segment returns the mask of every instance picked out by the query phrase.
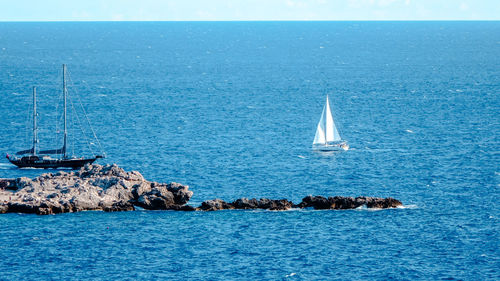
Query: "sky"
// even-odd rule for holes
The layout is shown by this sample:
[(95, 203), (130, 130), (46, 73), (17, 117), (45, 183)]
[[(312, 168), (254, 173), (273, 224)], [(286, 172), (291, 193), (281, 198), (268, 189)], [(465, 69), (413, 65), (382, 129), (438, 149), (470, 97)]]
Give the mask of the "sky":
[(500, 20), (500, 0), (0, 0), (0, 21), (185, 21), (282, 20)]

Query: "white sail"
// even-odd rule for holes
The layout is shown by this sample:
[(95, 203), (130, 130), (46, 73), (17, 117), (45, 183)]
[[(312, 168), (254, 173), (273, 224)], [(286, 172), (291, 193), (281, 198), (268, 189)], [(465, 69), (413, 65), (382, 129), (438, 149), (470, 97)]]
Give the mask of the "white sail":
[(341, 138), (334, 122), (331, 112), (328, 96), (327, 96), (325, 105), (319, 122), (317, 128), (314, 140), (313, 145), (321, 144), (325, 144), (329, 142), (333, 142), (340, 141)]
[(342, 140), (337, 129), (334, 121), (332, 115), (329, 103), (329, 99), (327, 95), (326, 104), (326, 125), (325, 123), (326, 129), (326, 142), (338, 141)]
[(314, 145), (319, 144), (324, 144), (326, 143), (325, 138), (325, 108), (324, 106), (323, 111), (320, 120), (318, 123), (317, 128), (314, 139), (313, 143)]

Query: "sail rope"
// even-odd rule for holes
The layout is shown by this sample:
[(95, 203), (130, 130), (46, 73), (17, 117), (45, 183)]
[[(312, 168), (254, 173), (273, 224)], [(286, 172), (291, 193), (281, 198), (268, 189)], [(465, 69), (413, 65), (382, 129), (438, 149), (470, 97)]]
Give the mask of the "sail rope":
[(63, 113), (60, 113), (59, 110), (59, 105), (63, 103), (63, 95), (58, 95), (60, 99), (56, 100), (56, 106), (55, 113), (56, 111), (55, 122), (55, 133), (56, 131), (55, 138), (55, 143), (58, 144), (60, 140), (60, 133), (59, 124), (62, 123), (63, 115)]
[[(68, 97), (67, 95), (69, 102), (70, 100), (71, 107), (73, 111), (72, 118), (74, 122), (75, 115), (78, 122), (80, 128), (83, 134), (88, 147), (91, 153), (94, 154), (94, 153), (89, 142), (84, 129), (81, 121), (78, 115), (76, 112), (72, 98), (69, 98), (69, 94)], [(73, 154), (74, 152), (74, 136), (72, 140), (73, 142)]]
[[(101, 154), (104, 154), (104, 151), (100, 142), (91, 124), (85, 109), (79, 95), (77, 90), (75, 89), (76, 96), (80, 105), (82, 112), (83, 112), (88, 125), (92, 133), (94, 138), (96, 141), (98, 145), (98, 147), (101, 152)], [(70, 83), (73, 85), (73, 82), (69, 73), (67, 73)], [(92, 149), (91, 152), (93, 153)], [(88, 144), (88, 139), (87, 142)]]
[[(341, 121), (340, 123), (334, 121), (338, 119), (335, 118), (336, 112), (335, 108), (334, 110), (333, 102), (331, 102), (330, 106), (332, 114), (332, 118), (335, 124), (336, 128), (338, 132), (342, 139), (343, 126)], [(332, 95), (333, 97), (333, 94)]]
[[(74, 156), (75, 154), (75, 140), (76, 138), (74, 137), (76, 134), (74, 127), (75, 126), (71, 126), (71, 132), (68, 131), (68, 136), (66, 136), (70, 139), (71, 143), (71, 156)], [(75, 112), (73, 104), (71, 99), (68, 94), (66, 99), (70, 100), (70, 101), (72, 112), (68, 112), (71, 117), (71, 124), (75, 124), (75, 118), (76, 112)]]

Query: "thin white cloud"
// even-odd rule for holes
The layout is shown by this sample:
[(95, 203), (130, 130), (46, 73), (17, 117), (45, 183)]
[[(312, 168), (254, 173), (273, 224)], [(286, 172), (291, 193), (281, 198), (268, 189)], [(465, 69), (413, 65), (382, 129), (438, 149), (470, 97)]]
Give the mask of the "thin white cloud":
[(112, 14), (111, 19), (113, 21), (121, 21), (125, 20), (125, 16), (122, 14)]
[(0, 0), (3, 4), (0, 9), (0, 21), (23, 21), (102, 20), (208, 20), (375, 20), (379, 19), (392, 20), (500, 20), (500, 0), (450, 0), (446, 1), (426, 0), (300, 0), (247, 0), (243, 1), (225, 0), (140, 0), (89, 0), (83, 1), (49, 0), (40, 1), (28, 0), (18, 0), (12, 1)]
[(384, 7), (389, 6), (396, 2), (402, 2), (402, 0), (379, 0), (378, 2), (378, 6)]

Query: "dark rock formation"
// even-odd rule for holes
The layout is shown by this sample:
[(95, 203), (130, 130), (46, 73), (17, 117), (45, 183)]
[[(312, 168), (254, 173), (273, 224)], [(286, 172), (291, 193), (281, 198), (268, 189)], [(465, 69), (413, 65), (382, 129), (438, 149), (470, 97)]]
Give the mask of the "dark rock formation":
[(258, 200), (254, 198), (252, 199), (242, 198), (234, 201), (230, 204), (236, 209), (257, 209), (280, 210), (287, 210), (293, 207), (293, 203), (285, 199), (278, 200), (274, 200), (263, 198)]
[[(136, 187), (134, 194), (138, 196), (136, 200), (134, 200), (135, 204), (146, 209), (157, 210), (167, 210), (171, 209), (175, 210), (179, 209), (179, 206), (187, 203), (191, 197), (193, 193), (189, 191), (187, 186), (184, 186), (177, 183), (163, 184), (155, 183), (151, 183), (149, 187), (145, 187), (140, 185)], [(138, 188), (142, 191), (137, 191)]]
[(213, 200), (209, 200), (202, 202), (201, 206), (197, 208), (198, 210), (209, 211), (223, 210), (230, 209), (234, 209), (234, 207), (230, 204), (220, 199), (215, 199)]
[(0, 190), (16, 190), (16, 180), (12, 179), (0, 179)]
[(263, 198), (258, 200), (254, 198), (252, 199), (242, 198), (236, 200), (232, 203), (228, 203), (220, 199), (208, 200), (203, 202), (200, 207), (197, 208), (197, 210), (210, 211), (232, 209), (255, 209), (278, 210), (287, 210), (293, 207), (293, 203), (285, 199), (278, 200), (274, 200)]
[(87, 165), (76, 172), (67, 172), (47, 173), (33, 179), (23, 177), (15, 179), (0, 179), (0, 213), (14, 212), (19, 213), (50, 214), (95, 210), (110, 212), (135, 210), (135, 206), (150, 210), (162, 210), (193, 211), (198, 210), (209, 211), (233, 209), (242, 209), (287, 210), (291, 208), (338, 209), (353, 209), (364, 205), (368, 208), (394, 208), (402, 205), (401, 201), (391, 198), (359, 197), (336, 197), (306, 196), (297, 206), (287, 199), (273, 200), (265, 198), (257, 199), (242, 198), (229, 203), (219, 199), (205, 201), (197, 208), (186, 205), (194, 193), (187, 186), (176, 183), (166, 184), (146, 181), (140, 173), (135, 171), (127, 172), (115, 165), (103, 165)]
[(391, 198), (363, 197), (343, 197), (339, 196), (331, 197), (326, 198), (322, 196), (312, 196), (310, 195), (303, 198), (301, 203), (295, 206), (301, 208), (306, 208), (311, 207), (315, 209), (354, 209), (360, 207), (364, 205), (368, 208), (395, 208), (402, 205), (401, 201)]

